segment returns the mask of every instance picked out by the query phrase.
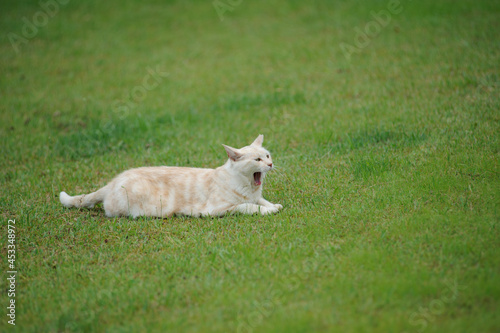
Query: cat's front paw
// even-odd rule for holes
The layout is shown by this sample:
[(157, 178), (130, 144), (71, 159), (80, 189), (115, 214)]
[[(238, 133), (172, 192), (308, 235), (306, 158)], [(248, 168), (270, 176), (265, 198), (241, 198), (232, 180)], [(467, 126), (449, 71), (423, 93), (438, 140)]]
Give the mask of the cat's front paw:
[(284, 207), (280, 204), (274, 204), (274, 207), (278, 209), (279, 210), (280, 210)]
[(261, 215), (273, 214), (278, 212), (280, 210), (276, 207), (275, 206), (271, 207), (268, 207), (262, 206), (261, 205), (260, 210)]

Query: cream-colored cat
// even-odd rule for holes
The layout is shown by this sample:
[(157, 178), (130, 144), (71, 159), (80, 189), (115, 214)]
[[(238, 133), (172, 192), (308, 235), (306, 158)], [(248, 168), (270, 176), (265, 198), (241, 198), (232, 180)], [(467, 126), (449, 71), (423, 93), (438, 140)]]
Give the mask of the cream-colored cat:
[(135, 218), (139, 216), (165, 217), (177, 214), (195, 216), (220, 216), (225, 214), (238, 212), (246, 214), (259, 213), (263, 215), (278, 212), (283, 206), (271, 203), (262, 197), (262, 183), (267, 172), (273, 169), (272, 159), (269, 152), (262, 147), (263, 135), (259, 135), (251, 145), (238, 149), (223, 145), (229, 158), (224, 165), (215, 169), (210, 169), (175, 167), (145, 167), (128, 170), (120, 174), (104, 187), (93, 193), (70, 197), (66, 192), (60, 192), (60, 202), (67, 207), (92, 207), (97, 203), (102, 202), (107, 216), (131, 216)]

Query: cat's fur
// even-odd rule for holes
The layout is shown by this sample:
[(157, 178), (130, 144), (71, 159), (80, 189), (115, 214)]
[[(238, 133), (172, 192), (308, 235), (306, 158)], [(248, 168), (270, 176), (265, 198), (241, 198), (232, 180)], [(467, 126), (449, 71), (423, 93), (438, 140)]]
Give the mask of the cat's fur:
[(259, 213), (263, 215), (278, 212), (283, 206), (271, 203), (262, 197), (262, 183), (267, 172), (273, 169), (272, 159), (269, 152), (262, 147), (263, 135), (259, 135), (251, 145), (238, 149), (223, 145), (229, 158), (224, 165), (215, 169), (210, 169), (175, 167), (145, 167), (128, 170), (120, 174), (104, 187), (93, 193), (70, 197), (66, 192), (60, 192), (60, 202), (67, 207), (87, 207), (92, 208), (96, 203), (103, 202), (104, 209), (108, 217), (119, 216), (131, 216), (135, 218), (139, 216), (165, 217), (174, 215), (207, 216), (220, 216), (225, 214), (238, 212), (246, 214)]

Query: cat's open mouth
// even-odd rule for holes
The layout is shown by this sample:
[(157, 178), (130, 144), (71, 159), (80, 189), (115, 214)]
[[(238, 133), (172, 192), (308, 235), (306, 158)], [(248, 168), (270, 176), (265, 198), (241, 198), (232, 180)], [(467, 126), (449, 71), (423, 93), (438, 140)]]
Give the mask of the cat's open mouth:
[(256, 186), (260, 186), (261, 184), (261, 174), (262, 176), (261, 172), (257, 172), (255, 173), (254, 174), (254, 185)]

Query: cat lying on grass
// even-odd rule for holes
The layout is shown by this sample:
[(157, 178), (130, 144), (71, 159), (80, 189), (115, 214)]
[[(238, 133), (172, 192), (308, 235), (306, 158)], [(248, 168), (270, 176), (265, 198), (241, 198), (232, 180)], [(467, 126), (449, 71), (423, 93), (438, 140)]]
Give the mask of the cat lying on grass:
[(223, 145), (229, 158), (224, 165), (215, 169), (190, 168), (182, 167), (145, 167), (128, 170), (120, 174), (104, 187), (93, 193), (70, 197), (66, 192), (60, 192), (60, 201), (66, 207), (87, 207), (92, 208), (96, 203), (103, 202), (105, 212), (108, 217), (121, 216), (131, 216), (135, 218), (140, 216), (165, 217), (174, 215), (203, 216), (219, 216), (229, 213), (253, 214), (258, 213), (262, 215), (276, 213), (283, 207), (279, 204), (274, 204), (269, 202), (262, 197), (262, 186), (266, 173), (274, 168), (270, 153), (262, 147), (263, 135), (259, 135), (251, 145), (238, 149)]

